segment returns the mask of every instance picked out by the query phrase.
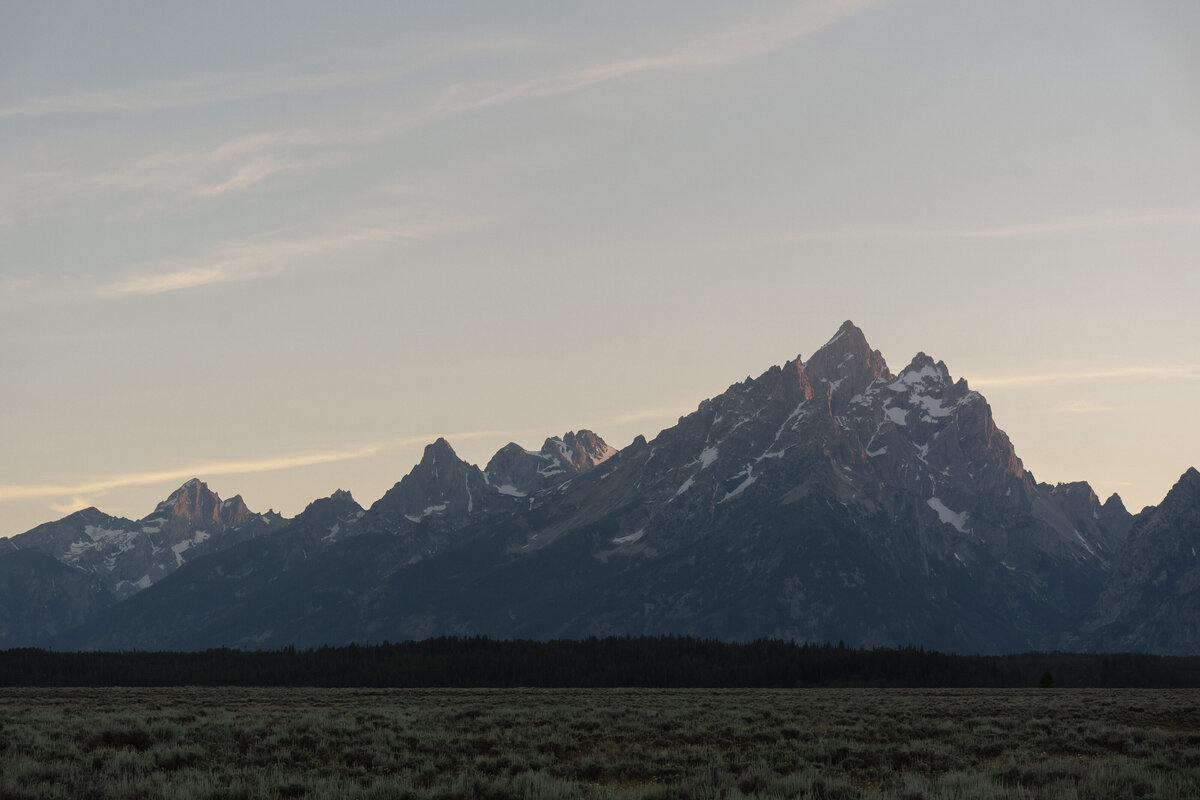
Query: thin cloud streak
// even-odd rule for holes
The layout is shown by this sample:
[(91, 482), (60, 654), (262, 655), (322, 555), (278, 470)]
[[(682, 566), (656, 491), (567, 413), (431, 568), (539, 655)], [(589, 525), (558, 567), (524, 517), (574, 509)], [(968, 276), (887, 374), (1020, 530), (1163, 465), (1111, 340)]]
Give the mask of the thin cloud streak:
[[(97, 169), (23, 167), (20, 191), (22, 196), (44, 202), (52, 202), (86, 193), (154, 192), (193, 197), (211, 197), (253, 185), (279, 172), (320, 165), (325, 161), (311, 158), (302, 162), (284, 150), (291, 147), (311, 148), (321, 145), (320, 137), (301, 131), (266, 131), (232, 139), (212, 146), (168, 149)], [(72, 159), (72, 154), (64, 151), (55, 155), (60, 160)], [(39, 148), (39, 157), (45, 158), (44, 148)]]
[(295, 167), (270, 157), (255, 158), (241, 166), (230, 178), (220, 183), (204, 186), (197, 190), (197, 194), (202, 197), (215, 197), (253, 185), (273, 175)]
[(160, 83), (125, 91), (77, 93), (36, 99), (0, 110), (0, 117), (39, 116), (70, 114), (107, 114), (182, 109), (258, 98), (278, 94), (352, 88), (396, 80), (405, 74), (405, 70), (394, 68), (245, 80), (183, 80)]
[(1109, 229), (1124, 229), (1179, 224), (1184, 225), (1200, 223), (1200, 211), (1134, 213), (992, 227), (958, 228), (916, 228), (894, 227), (803, 229), (755, 237), (764, 242), (785, 242), (829, 239), (902, 239), (983, 240), (1017, 238)]
[(717, 68), (780, 50), (804, 38), (866, 11), (878, 4), (878, 0), (831, 0), (797, 10), (792, 18), (782, 22), (775, 18), (752, 22), (737, 29), (699, 38), (685, 45), (661, 53), (597, 63), (555, 75), (501, 86), (494, 83), (450, 86), (429, 114), (430, 120), (463, 114), (477, 110), (570, 93), (614, 80), (659, 71)]
[(494, 37), (485, 39), (463, 39), (437, 42), (416, 53), (406, 52), (404, 62), (373, 68), (247, 78), (232, 75), (218, 78), (186, 79), (162, 82), (108, 92), (81, 92), (31, 99), (0, 109), (0, 117), (45, 116), (69, 114), (109, 114), (183, 109), (256, 99), (277, 95), (360, 88), (400, 81), (428, 67), (458, 58), (529, 48), (536, 42), (526, 37)]
[[(86, 503), (85, 498), (103, 495), (117, 489), (182, 481), (199, 476), (223, 476), (271, 472), (368, 458), (386, 452), (431, 442), (438, 437), (431, 435), (417, 435), (362, 445), (354, 448), (253, 459), (210, 462), (201, 462), (187, 467), (107, 476), (72, 485), (56, 485), (20, 484), (0, 485), (0, 503), (24, 500), (52, 498), (71, 498), (70, 504), (78, 508), (78, 503)], [(507, 435), (502, 431), (467, 431), (453, 434), (449, 438), (461, 440)]]
[(261, 279), (279, 275), (295, 269), (315, 257), (429, 235), (438, 229), (431, 225), (407, 225), (355, 229), (296, 240), (246, 241), (227, 244), (206, 257), (172, 265), (101, 286), (95, 290), (94, 296), (101, 299), (116, 299), (134, 296), (154, 295), (215, 284)]
[[(440, 42), (414, 54), (406, 51), (404, 63), (375, 68), (250, 78), (227, 77), (168, 81), (118, 91), (73, 93), (32, 99), (0, 109), (0, 117), (125, 113), (191, 108), (285, 94), (357, 88), (396, 82), (433, 65), (462, 58), (536, 47), (537, 40), (520, 36)], [(573, 91), (610, 80), (652, 71), (713, 68), (772, 52), (879, 4), (881, 0), (827, 0), (795, 9), (790, 19), (764, 18), (738, 28), (703, 37), (664, 53), (600, 63), (556, 77), (532, 80), (501, 89), (476, 86), (477, 96), (471, 97), (471, 87), (452, 87), (437, 116)]]
[(1094, 380), (1117, 378), (1177, 379), (1190, 380), (1200, 379), (1200, 368), (1190, 365), (1154, 365), (1088, 370), (1065, 370), (1006, 376), (978, 377), (970, 379), (970, 384), (975, 387), (1033, 386), (1082, 382)]
[[(206, 199), (249, 188), (281, 172), (319, 167), (330, 162), (330, 151), (387, 140), (405, 132), (477, 111), (575, 92), (607, 82), (654, 72), (715, 69), (781, 49), (880, 4), (877, 0), (828, 0), (800, 7), (784, 17), (762, 15), (737, 28), (696, 38), (673, 48), (636, 57), (596, 62), (529, 79), (491, 80), (453, 84), (425, 100), (399, 105), (407, 110), (400, 117), (371, 124), (339, 124), (335, 127), (265, 131), (208, 148), (165, 151), (83, 174), (57, 168), (33, 172), (22, 164), (21, 196), (52, 202), (84, 193), (142, 192)], [(289, 92), (344, 88), (388, 82), (428, 64), (531, 46), (531, 40), (517, 38), (497, 41), (467, 41), (441, 51), (409, 58), (413, 66), (242, 81), (176, 81), (115, 94), (90, 94), (51, 98), (1, 110), (0, 117), (82, 112), (95, 113), (181, 108)]]
[(1112, 228), (1131, 228), (1169, 224), (1184, 224), (1200, 222), (1200, 211), (1149, 213), (1087, 218), (1050, 222), (988, 228), (962, 229), (896, 230), (894, 234), (925, 238), (968, 239), (989, 239), (1022, 237)]
[(1055, 412), (1069, 414), (1084, 414), (1099, 413), (1117, 410), (1116, 406), (1109, 405), (1085, 401), (1071, 401), (1062, 403), (1055, 408)]

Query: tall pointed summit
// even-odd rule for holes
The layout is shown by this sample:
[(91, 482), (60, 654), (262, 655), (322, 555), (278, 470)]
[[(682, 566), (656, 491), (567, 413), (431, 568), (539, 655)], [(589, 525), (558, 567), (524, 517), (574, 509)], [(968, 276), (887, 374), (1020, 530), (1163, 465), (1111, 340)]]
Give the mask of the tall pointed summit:
[(881, 352), (870, 347), (863, 332), (852, 321), (846, 320), (835, 335), (812, 355), (804, 365), (810, 381), (816, 386), (827, 388), (831, 396), (831, 406), (835, 414), (841, 412), (852, 398), (863, 393), (873, 381), (880, 380), (890, 382), (894, 379)]

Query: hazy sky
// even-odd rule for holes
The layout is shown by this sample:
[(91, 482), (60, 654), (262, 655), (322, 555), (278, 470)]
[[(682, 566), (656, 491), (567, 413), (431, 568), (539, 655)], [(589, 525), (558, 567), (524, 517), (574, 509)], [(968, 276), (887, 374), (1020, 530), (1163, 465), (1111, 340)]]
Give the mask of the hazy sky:
[(1200, 464), (1200, 277), (1200, 3), (1173, 0), (601, 3), (153, 3), (4, 2), (0, 16), (0, 535), (14, 534), (87, 505), (137, 519), (192, 474), (226, 497), (241, 492), (252, 509), (297, 514), (308, 501), (344, 487), (366, 506), (412, 468), (425, 443), (440, 435), (480, 466), (510, 439), (535, 449), (548, 436), (587, 426), (618, 447), (655, 433), (735, 381), (818, 347), (851, 318), (898, 371), (923, 349), (983, 393), (1029, 469), (1042, 481), (1088, 480), (1103, 497), (1117, 490), (1132, 510), (1158, 501), (1188, 466)]

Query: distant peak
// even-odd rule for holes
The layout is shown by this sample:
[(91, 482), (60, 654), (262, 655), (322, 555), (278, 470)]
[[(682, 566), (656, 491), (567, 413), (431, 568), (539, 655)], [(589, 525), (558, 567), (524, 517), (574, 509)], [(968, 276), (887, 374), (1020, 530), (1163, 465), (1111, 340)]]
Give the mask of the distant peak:
[(1099, 504), (1099, 500), (1090, 484), (1086, 481), (1077, 481), (1073, 482), (1057, 482), (1051, 490), (1053, 494), (1080, 499), (1088, 504), (1095, 503)]
[(1195, 492), (1200, 491), (1200, 472), (1194, 467), (1189, 467), (1180, 478), (1176, 485), (1176, 488), (1185, 488)]
[(948, 369), (943, 361), (935, 361), (923, 351), (916, 354), (908, 366), (903, 369), (897, 379), (898, 381), (906, 384), (925, 383), (931, 382), (942, 385), (948, 385), (952, 383)]
[(1182, 475), (1166, 496), (1161, 504), (1160, 508), (1172, 507), (1182, 504), (1190, 506), (1200, 503), (1200, 474), (1195, 467), (1189, 467)]
[(812, 365), (832, 361), (836, 364), (844, 362), (847, 356), (861, 356), (865, 358), (874, 355), (879, 356), (878, 351), (873, 351), (862, 331), (850, 321), (846, 321), (833, 336), (813, 354), (804, 366), (808, 368)]
[(192, 478), (184, 483), (156, 507), (154, 514), (166, 514), (175, 518), (187, 519), (196, 522), (220, 522), (219, 512), (220, 504), (220, 497), (210, 490), (206, 484), (198, 478)]
[(854, 324), (852, 320), (846, 319), (841, 325), (833, 338), (846, 334), (856, 334), (859, 336), (863, 336), (861, 329)]
[(307, 519), (327, 519), (329, 515), (344, 515), (347, 506), (356, 511), (362, 510), (361, 506), (356, 502), (347, 490), (338, 489), (327, 498), (320, 498), (311, 502), (304, 510), (298, 518)]
[(1119, 494), (1114, 492), (1105, 500), (1102, 506), (1103, 510), (1107, 512), (1117, 512), (1128, 513), (1122, 499)]
[(172, 492), (170, 496), (173, 497), (182, 493), (198, 491), (208, 491), (207, 485), (197, 477), (193, 477), (185, 482)]
[(875, 380), (881, 379), (889, 382), (894, 379), (881, 353), (871, 348), (862, 331), (848, 319), (827, 343), (814, 352), (803, 366), (813, 387), (819, 390), (822, 384), (828, 386), (832, 396), (833, 405), (839, 409), (851, 398), (863, 391)]
[(422, 463), (431, 462), (435, 462), (440, 458), (450, 458), (457, 459), (458, 457), (448, 441), (444, 437), (440, 437), (425, 447), (422, 459)]
[(859, 328), (850, 320), (846, 320), (839, 328), (837, 332), (829, 339), (823, 347), (829, 347), (839, 342), (840, 340), (847, 339), (855, 345), (860, 344), (869, 349), (865, 336), (860, 328)]
[(219, 506), (218, 516), (225, 525), (230, 526), (243, 524), (250, 519), (253, 515), (246, 505), (241, 495), (236, 495), (221, 502)]
[(587, 428), (576, 431), (569, 431), (561, 437), (553, 437), (546, 440), (541, 451), (543, 455), (558, 459), (570, 466), (572, 470), (578, 472), (585, 471), (603, 462), (616, 453), (615, 449), (610, 446), (600, 437)]

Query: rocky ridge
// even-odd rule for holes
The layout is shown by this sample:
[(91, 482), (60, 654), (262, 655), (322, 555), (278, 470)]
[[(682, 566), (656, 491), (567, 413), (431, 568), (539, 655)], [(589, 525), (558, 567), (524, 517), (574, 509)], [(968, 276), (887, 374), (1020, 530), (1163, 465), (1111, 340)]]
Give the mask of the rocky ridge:
[(8, 539), (9, 549), (41, 552), (67, 566), (77, 568), (97, 578), (106, 590), (120, 600), (154, 584), (195, 556), (221, 549), (281, 527), (286, 521), (272, 510), (264, 514), (251, 513), (239, 495), (224, 501), (199, 479), (191, 479), (178, 488), (147, 517), (136, 521), (107, 515), (92, 506)]
[[(1200, 609), (1130, 589), (1158, 572), (1131, 564), (1185, 556), (1170, 547), (1194, 530), (1186, 484), (1152, 525), (1145, 513), (1135, 521), (1115, 494), (1102, 504), (1086, 483), (1044, 485), (1027, 471), (984, 398), (940, 361), (920, 352), (897, 374), (850, 321), (805, 361), (801, 356), (733, 385), (648, 441), (642, 436), (618, 452), (588, 429), (550, 438), (535, 452), (510, 442), (481, 469), (460, 459), (444, 438), (428, 445), (419, 464), (367, 510), (342, 491), (314, 504), (283, 528), (188, 563), (174, 575), (106, 610), (56, 640), (70, 647), (178, 647), (299, 645), (460, 634), (546, 638), (631, 633), (683, 633), (732, 639), (770, 636), (871, 646), (917, 643), (959, 652), (1009, 652), (1120, 641), (1129, 649), (1179, 648), (1192, 634), (1165, 615), (1162, 628), (1180, 631), (1174, 638), (1140, 629), (1113, 638), (1138, 601), (1196, 619)], [(221, 520), (222, 507), (185, 486), (156, 511), (190, 519)], [(1189, 597), (1190, 577), (1168, 578), (1176, 597)]]

